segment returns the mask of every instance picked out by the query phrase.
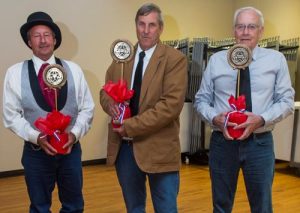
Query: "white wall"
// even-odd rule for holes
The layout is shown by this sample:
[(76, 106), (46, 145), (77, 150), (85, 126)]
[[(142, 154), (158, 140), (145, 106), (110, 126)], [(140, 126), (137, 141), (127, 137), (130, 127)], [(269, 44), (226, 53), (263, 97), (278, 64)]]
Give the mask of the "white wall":
[[(300, 37), (300, 27), (299, 23), (300, 17), (300, 0), (235, 0), (234, 8), (237, 8), (247, 6), (253, 6), (261, 10), (264, 15), (265, 21), (265, 28), (264, 37), (280, 36), (280, 40), (285, 40), (287, 39)], [(298, 102), (300, 99), (300, 55), (298, 52), (298, 71), (296, 74), (296, 84), (295, 86), (296, 94), (295, 98)]]
[[(108, 118), (99, 106), (98, 99), (99, 90), (104, 83), (105, 71), (111, 62), (110, 45), (115, 39), (124, 38), (136, 42), (134, 19), (137, 9), (147, 1), (131, 0), (89, 0), (85, 1), (79, 0), (54, 0), (50, 1), (32, 0), (21, 1), (17, 0), (1, 0), (0, 5), (0, 24), (1, 28), (0, 53), (0, 76), (1, 80), (0, 95), (1, 100), (0, 109), (2, 113), (2, 104), (3, 78), (8, 67), (15, 63), (31, 57), (31, 51), (22, 41), (19, 31), (20, 26), (25, 23), (28, 15), (36, 11), (44, 11), (50, 14), (56, 23), (60, 26), (63, 38), (61, 47), (56, 52), (56, 56), (77, 62), (83, 69), (96, 105), (95, 115), (92, 128), (85, 138), (81, 141), (83, 149), (83, 160), (106, 158), (106, 141), (107, 135), (106, 130)], [(219, 0), (209, 1), (203, 0), (175, 1), (162, 0), (153, 2), (159, 5), (164, 13), (165, 27), (161, 40), (166, 40), (190, 37), (209, 36), (217, 38), (227, 37), (230, 33), (230, 29), (233, 4), (231, 0)], [(19, 169), (23, 168), (20, 163), (23, 141), (8, 130), (3, 127), (1, 112), (0, 133), (0, 172)], [(220, 12), (225, 9), (226, 13)], [(213, 9), (217, 12), (212, 13)], [(219, 24), (220, 19), (223, 23)]]
[[(3, 78), (8, 67), (15, 63), (31, 57), (31, 52), (23, 42), (19, 32), (20, 26), (25, 23), (28, 15), (36, 11), (44, 11), (50, 14), (54, 20), (61, 28), (63, 39), (61, 47), (56, 52), (56, 56), (77, 62), (83, 69), (97, 107), (92, 128), (85, 138), (81, 141), (83, 149), (83, 160), (106, 158), (106, 128), (108, 118), (98, 105), (98, 97), (99, 91), (104, 82), (105, 71), (111, 62), (110, 51), (110, 45), (115, 39), (124, 38), (136, 42), (134, 19), (137, 9), (147, 1), (141, 0), (62, 0), (43, 1), (39, 0), (0, 0), (0, 24), (1, 28), (0, 53), (0, 108), (2, 112), (2, 104)], [(153, 2), (159, 5), (164, 13), (165, 27), (161, 40), (200, 37), (210, 37), (219, 39), (231, 36), (232, 16), (236, 8), (250, 5), (258, 7), (264, 13), (266, 22), (265, 37), (280, 35), (282, 39), (300, 36), (300, 27), (298, 23), (300, 19), (300, 0), (294, 0), (177, 0), (154, 0)], [(2, 126), (4, 125), (0, 121), (0, 172), (23, 168), (20, 163), (23, 141)], [(2, 120), (2, 113), (0, 119)]]

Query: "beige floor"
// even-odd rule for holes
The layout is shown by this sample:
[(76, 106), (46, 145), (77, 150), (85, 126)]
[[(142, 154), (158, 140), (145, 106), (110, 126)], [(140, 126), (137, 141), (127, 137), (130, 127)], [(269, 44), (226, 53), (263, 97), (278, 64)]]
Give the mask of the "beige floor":
[[(119, 185), (113, 168), (102, 165), (88, 166), (84, 167), (84, 181), (85, 213), (118, 213), (125, 212), (124, 205)], [(183, 165), (181, 172), (181, 181), (180, 192), (178, 198), (178, 204), (179, 212), (184, 213), (212, 212), (211, 201), (210, 182), (207, 166), (191, 165)], [(285, 163), (276, 164), (276, 172), (273, 187), (273, 193), (274, 213), (295, 213), (300, 212), (300, 177), (296, 176), (294, 171)], [(29, 203), (23, 176), (7, 178), (0, 178), (0, 213), (23, 213), (28, 212), (27, 207)], [(246, 196), (242, 177), (240, 177), (233, 213), (245, 213), (250, 212)], [(54, 191), (53, 204), (52, 212), (55, 213), (59, 212), (59, 204), (56, 191)], [(147, 212), (153, 213), (150, 199), (148, 196), (147, 205)]]

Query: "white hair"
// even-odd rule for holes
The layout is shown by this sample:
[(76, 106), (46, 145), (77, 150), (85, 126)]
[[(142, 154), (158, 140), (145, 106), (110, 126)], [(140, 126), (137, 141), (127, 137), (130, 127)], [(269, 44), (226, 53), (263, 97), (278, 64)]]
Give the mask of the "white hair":
[(233, 22), (233, 26), (235, 26), (237, 19), (238, 15), (242, 12), (247, 11), (253, 11), (258, 15), (261, 27), (262, 26), (264, 26), (264, 20), (263, 15), (261, 11), (253, 7), (242, 7), (244, 8), (237, 9), (235, 12)]

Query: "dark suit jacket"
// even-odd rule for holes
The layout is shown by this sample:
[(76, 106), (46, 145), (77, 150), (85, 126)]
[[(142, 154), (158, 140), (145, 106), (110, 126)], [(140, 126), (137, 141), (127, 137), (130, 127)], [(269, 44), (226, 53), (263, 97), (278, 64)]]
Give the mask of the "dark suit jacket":
[[(180, 167), (181, 157), (179, 137), (179, 116), (183, 106), (187, 87), (187, 58), (180, 52), (169, 46), (164, 45), (159, 42), (150, 60), (143, 77), (139, 105), (139, 112), (137, 116), (124, 120), (124, 126), (128, 136), (133, 138), (133, 147), (135, 159), (140, 169), (146, 172), (151, 173), (174, 171), (178, 171)], [(110, 165), (114, 164), (120, 147), (121, 141), (120, 136), (112, 131), (111, 125), (109, 125), (107, 157), (107, 163)], [(121, 65), (113, 61), (106, 73), (106, 83), (110, 80), (117, 82), (121, 76)], [(131, 82), (131, 78), (134, 62), (134, 56), (133, 59), (124, 65), (124, 77), (130, 88)], [(113, 100), (101, 89), (100, 96), (100, 101), (102, 108), (108, 113), (108, 104)]]

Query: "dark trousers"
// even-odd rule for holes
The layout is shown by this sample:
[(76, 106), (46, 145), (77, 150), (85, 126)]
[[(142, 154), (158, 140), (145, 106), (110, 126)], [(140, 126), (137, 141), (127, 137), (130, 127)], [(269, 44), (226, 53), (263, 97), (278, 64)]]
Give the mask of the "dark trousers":
[(146, 177), (148, 177), (152, 201), (154, 208), (155, 213), (177, 213), (177, 197), (179, 189), (179, 172), (154, 173), (152, 174), (143, 172), (136, 163), (133, 152), (133, 148), (132, 144), (123, 143), (121, 146), (116, 163), (116, 170), (119, 182), (121, 186), (127, 210), (127, 213), (145, 213), (146, 199)]
[(248, 139), (241, 141), (236, 140), (232, 141), (225, 140), (221, 132), (213, 132), (211, 136), (209, 165), (212, 185), (212, 192), (214, 213), (230, 213), (232, 210), (240, 168), (242, 170), (248, 198), (251, 210), (252, 213), (272, 213), (272, 187), (274, 172), (275, 157), (274, 156), (273, 138), (271, 132), (251, 135)]
[(33, 145), (29, 142), (25, 142), (22, 159), (22, 163), (24, 168), (26, 184), (31, 203), (29, 213), (49, 213), (52, 201), (52, 193), (55, 187), (56, 182), (58, 189), (59, 199), (62, 205), (60, 213), (79, 213), (83, 212), (84, 204), (82, 192), (82, 188), (83, 180), (82, 175), (81, 152), (81, 148), (80, 143), (76, 143), (73, 147), (72, 152), (68, 155), (63, 155), (49, 156), (42, 150), (36, 150), (37, 146)]

